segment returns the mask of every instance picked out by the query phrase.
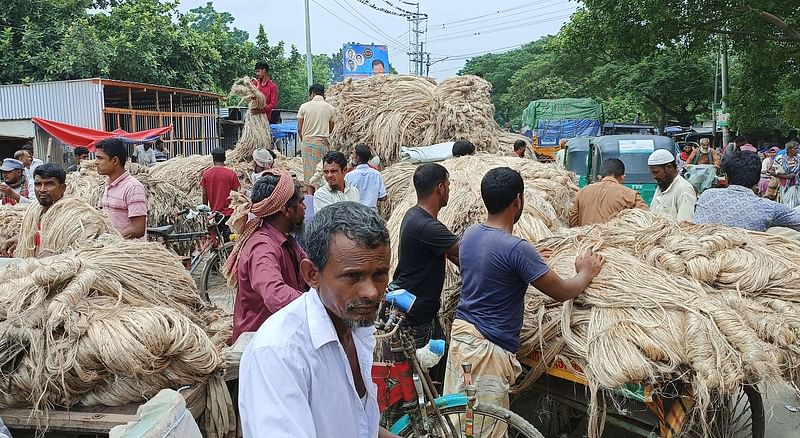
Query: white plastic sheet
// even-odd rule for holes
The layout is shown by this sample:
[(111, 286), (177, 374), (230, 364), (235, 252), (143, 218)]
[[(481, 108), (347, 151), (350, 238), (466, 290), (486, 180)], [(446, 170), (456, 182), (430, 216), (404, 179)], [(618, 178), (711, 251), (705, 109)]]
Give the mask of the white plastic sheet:
[(442, 161), (452, 157), (452, 148), (455, 142), (447, 142), (421, 147), (401, 147), (401, 151), (400, 155), (402, 159), (411, 161), (415, 163), (420, 163)]
[(176, 391), (169, 389), (164, 389), (137, 410), (138, 420), (112, 428), (109, 433), (109, 438), (202, 438), (201, 432), (192, 415), (186, 407), (184, 398)]

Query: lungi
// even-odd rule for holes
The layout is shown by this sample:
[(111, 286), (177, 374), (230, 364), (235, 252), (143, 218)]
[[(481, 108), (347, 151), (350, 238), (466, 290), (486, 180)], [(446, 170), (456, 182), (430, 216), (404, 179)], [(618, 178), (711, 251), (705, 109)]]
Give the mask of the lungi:
[(447, 367), (444, 384), (444, 394), (465, 393), (464, 376), (461, 363), (472, 363), (472, 372), (473, 382), (477, 388), (477, 401), (484, 403), (490, 403), (509, 409), (509, 390), (522, 370), (522, 368), (515, 355), (483, 337), (474, 325), (459, 319), (454, 319), (451, 330), (451, 341), (448, 354)]
[(323, 137), (307, 137), (301, 142), (301, 147), (303, 159), (304, 181), (310, 182), (315, 172), (317, 164), (322, 161), (324, 155), (328, 152), (329, 146), (328, 139)]

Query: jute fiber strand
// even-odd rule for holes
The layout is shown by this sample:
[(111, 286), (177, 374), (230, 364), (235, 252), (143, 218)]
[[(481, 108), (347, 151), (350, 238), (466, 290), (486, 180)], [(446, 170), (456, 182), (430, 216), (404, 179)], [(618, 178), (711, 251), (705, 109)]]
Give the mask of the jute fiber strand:
[[(176, 179), (165, 180), (160, 175), (134, 163), (129, 163), (126, 167), (136, 179), (142, 183), (145, 189), (148, 207), (148, 217), (147, 222), (149, 226), (156, 226), (168, 224), (183, 225), (175, 220), (175, 213), (183, 209), (197, 205), (178, 187), (174, 185), (172, 181), (180, 181)], [(86, 162), (78, 172), (74, 172), (67, 175), (67, 187), (66, 194), (83, 200), (95, 208), (101, 208), (103, 194), (105, 190), (106, 177), (97, 173), (93, 162)], [(197, 228), (199, 224), (189, 224), (189, 228)]]
[(401, 147), (415, 147), (456, 140), (472, 140), (478, 150), (494, 153), (501, 151), (511, 152), (514, 141), (525, 137), (504, 133), (494, 120), (494, 107), (491, 101), (491, 84), (475, 75), (451, 78), (437, 84), (433, 79), (402, 75), (372, 77), (355, 81), (348, 79), (331, 87), (327, 94), (327, 101), (337, 108), (338, 113), (335, 128), (330, 140), (332, 149), (342, 151), (348, 156), (355, 144), (364, 143), (371, 147), (385, 166), (399, 161)]
[[(247, 111), (244, 118), (244, 127), (240, 137), (234, 148), (228, 155), (228, 160), (235, 162), (251, 162), (253, 151), (259, 148), (267, 148), (272, 149), (272, 140), (269, 122), (266, 114), (254, 114), (250, 111)], [(235, 81), (231, 89), (230, 94), (244, 98), (248, 103), (248, 110), (264, 108), (266, 101), (265, 97), (252, 82), (252, 78), (244, 77)]]
[[(438, 219), (456, 235), (461, 235), (470, 225), (484, 221), (488, 215), (480, 195), (480, 181), (491, 168), (507, 166), (520, 171), (526, 186), (524, 210), (516, 228), (516, 234), (533, 242), (549, 237), (566, 222), (569, 209), (578, 189), (573, 180), (573, 174), (552, 165), (524, 159), (484, 154), (449, 159), (439, 163), (449, 170), (450, 192), (448, 205), (439, 212)], [(411, 179), (415, 168), (404, 163), (398, 163), (383, 172), (389, 198), (387, 202), (393, 206), (387, 224), (392, 242), (399, 242), (401, 225), (406, 212), (416, 204), (417, 198)], [(458, 282), (459, 276), (456, 267), (448, 263), (445, 287)], [(399, 245), (393, 245), (392, 272), (397, 266)], [(544, 185), (539, 179), (561, 182), (559, 186)], [(552, 194), (540, 188), (553, 189)], [(398, 172), (391, 170), (396, 166), (400, 168)], [(554, 208), (558, 202), (566, 203)]]
[[(20, 258), (51, 255), (60, 253), (71, 247), (78, 245), (88, 240), (93, 240), (104, 234), (117, 234), (107, 215), (84, 201), (75, 197), (68, 196), (61, 199), (51, 206), (43, 214), (43, 208), (38, 202), (30, 204), (26, 210), (20, 230), (18, 242), (14, 256)], [(39, 236), (38, 255), (36, 243), (37, 227)]]
[[(575, 275), (574, 262), (577, 255), (591, 249), (605, 256), (606, 264), (600, 274), (577, 299), (562, 304), (556, 303), (530, 287), (526, 299), (520, 358), (536, 351), (544, 352), (547, 364), (556, 358), (577, 363), (583, 371), (574, 371), (589, 381), (592, 394), (590, 436), (600, 437), (602, 420), (599, 390), (618, 388), (628, 382), (653, 384), (657, 392), (668, 381), (682, 381), (689, 384), (696, 403), (693, 414), (705, 433), (711, 418), (706, 417), (707, 410), (726, 397), (735, 395), (742, 384), (797, 382), (800, 359), (800, 271), (800, 244), (775, 236), (714, 225), (679, 224), (640, 210), (631, 210), (620, 214), (605, 224), (562, 230), (537, 245), (555, 250), (547, 262), (562, 278)], [(458, 285), (444, 291), (441, 320), (450, 321), (458, 299)], [(544, 371), (543, 367), (530, 374), (520, 390), (535, 381)]]
[[(199, 301), (194, 282), (177, 259), (159, 244), (123, 240), (116, 236), (107, 235), (74, 250), (42, 259), (28, 259), (24, 264), (0, 270), (0, 390), (0, 407), (29, 407), (39, 410), (77, 405), (119, 405), (142, 402), (164, 388), (198, 384), (218, 377), (218, 371), (224, 367), (223, 350), (231, 336), (230, 319), (224, 316), (222, 310)], [(225, 425), (228, 409), (218, 409), (206, 415), (221, 417), (214, 422)], [(217, 401), (214, 406), (225, 405)]]
[(24, 205), (16, 205), (12, 206), (6, 205), (0, 205), (0, 238), (2, 241), (15, 236), (18, 234), (22, 221), (23, 216), (27, 206), (23, 204)]

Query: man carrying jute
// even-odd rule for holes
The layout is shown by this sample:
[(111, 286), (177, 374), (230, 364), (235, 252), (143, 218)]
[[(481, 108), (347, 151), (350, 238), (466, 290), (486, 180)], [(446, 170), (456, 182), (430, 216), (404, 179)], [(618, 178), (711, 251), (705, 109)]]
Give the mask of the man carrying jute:
[(304, 181), (311, 181), (317, 166), (329, 149), (329, 137), (334, 128), (334, 122), (335, 108), (324, 100), (324, 89), (322, 85), (314, 84), (309, 89), (310, 101), (301, 105), (298, 111), (298, 137), (302, 148), (304, 175)]
[(49, 163), (38, 166), (33, 172), (37, 203), (33, 203), (26, 209), (18, 235), (3, 242), (0, 248), (3, 257), (17, 257), (21, 258), (44, 257), (62, 252), (65, 248), (76, 243), (94, 239), (102, 234), (116, 233), (108, 217), (81, 199), (64, 197), (66, 173), (60, 166)]

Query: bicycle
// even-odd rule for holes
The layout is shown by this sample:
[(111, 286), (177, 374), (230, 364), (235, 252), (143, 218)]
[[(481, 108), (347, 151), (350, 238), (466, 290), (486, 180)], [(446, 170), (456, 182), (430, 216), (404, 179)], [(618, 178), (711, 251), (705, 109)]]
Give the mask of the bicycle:
[(471, 378), (471, 364), (462, 364), (466, 387), (466, 394), (450, 394), (440, 397), (426, 369), (421, 365), (413, 339), (400, 325), (413, 304), (415, 297), (405, 290), (389, 291), (381, 305), (375, 325), (380, 333), (376, 334), (376, 340), (388, 340), (391, 345), (391, 361), (374, 361), (371, 377), (378, 388), (377, 392), (380, 411), (384, 412), (390, 407), (400, 405), (402, 415), (388, 430), (403, 437), (450, 438), (505, 437), (544, 438), (534, 427), (520, 416), (502, 407), (478, 402), (476, 397), (477, 389)]
[[(212, 210), (207, 205), (199, 205), (194, 208), (187, 208), (177, 213), (176, 217), (183, 218), (188, 221), (197, 218), (204, 224), (206, 229), (202, 231), (180, 232), (174, 232), (174, 225), (147, 228), (147, 232), (150, 239), (160, 242), (181, 259), (185, 267), (196, 281), (201, 298), (208, 303), (212, 302), (208, 292), (213, 292), (216, 297), (222, 296), (224, 306), (232, 307), (235, 291), (228, 286), (224, 273), (224, 266), (228, 256), (232, 250), (234, 243), (225, 241), (220, 225), (224, 220), (224, 214)], [(178, 247), (187, 246), (183, 250)]]

